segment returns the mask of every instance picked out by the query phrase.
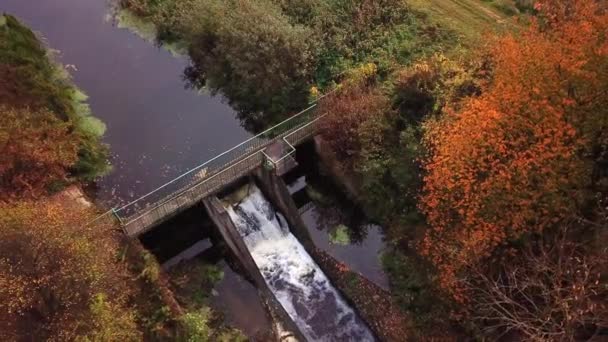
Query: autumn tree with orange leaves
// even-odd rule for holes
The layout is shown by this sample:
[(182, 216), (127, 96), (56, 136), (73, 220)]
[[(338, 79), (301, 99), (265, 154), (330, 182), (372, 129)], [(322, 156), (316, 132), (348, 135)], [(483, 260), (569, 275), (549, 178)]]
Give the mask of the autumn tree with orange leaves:
[(66, 178), (68, 169), (77, 161), (78, 143), (70, 129), (69, 124), (61, 121), (53, 114), (45, 110), (16, 109), (0, 106), (0, 200), (5, 200), (13, 198), (34, 197), (45, 193), (53, 182), (61, 181)]
[(129, 341), (142, 339), (135, 318), (135, 311), (128, 307), (133, 305), (127, 302), (135, 290), (126, 264), (117, 262), (117, 252), (120, 248), (119, 241), (120, 232), (111, 225), (102, 222), (89, 226), (85, 225), (96, 216), (94, 212), (68, 206), (60, 201), (46, 199), (33, 202), (0, 204), (0, 341), (28, 340), (37, 341), (70, 341), (77, 340), (100, 341)]
[(427, 123), (425, 143), (431, 154), (423, 163), (426, 171), (420, 207), (427, 217), (430, 227), (420, 245), (420, 251), (439, 269), (440, 285), (457, 300), (464, 301), (465, 297), (456, 284), (460, 274), (490, 255), (505, 242), (521, 238), (527, 234), (539, 232), (583, 208), (590, 189), (601, 177), (601, 161), (606, 155), (608, 123), (608, 15), (592, 0), (548, 0), (537, 3), (536, 8), (540, 13), (527, 30), (519, 35), (508, 34), (491, 43), (490, 52), (494, 65), (493, 79), (480, 96), (468, 99), (459, 110), (447, 110), (442, 118)]

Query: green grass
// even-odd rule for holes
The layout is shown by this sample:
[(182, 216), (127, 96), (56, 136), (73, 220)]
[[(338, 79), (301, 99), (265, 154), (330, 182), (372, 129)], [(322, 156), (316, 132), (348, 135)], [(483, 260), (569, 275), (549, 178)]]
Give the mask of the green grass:
[(487, 1), (473, 0), (409, 0), (408, 2), (412, 8), (428, 15), (431, 21), (457, 32), (466, 44), (481, 39), (484, 33), (508, 30), (514, 27), (514, 20), (507, 13), (511, 9), (515, 8), (510, 0), (491, 0)]

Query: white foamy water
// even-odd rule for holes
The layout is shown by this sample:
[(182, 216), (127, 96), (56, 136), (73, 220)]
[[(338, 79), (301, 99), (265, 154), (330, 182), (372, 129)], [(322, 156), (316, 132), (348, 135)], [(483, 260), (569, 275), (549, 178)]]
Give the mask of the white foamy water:
[(228, 213), (245, 242), (254, 260), (264, 276), (266, 282), (279, 301), (309, 341), (374, 341), (373, 336), (366, 325), (347, 304), (296, 238), (290, 232), (284, 217), (273, 208), (257, 187), (252, 186), (249, 195), (237, 205), (227, 208)]

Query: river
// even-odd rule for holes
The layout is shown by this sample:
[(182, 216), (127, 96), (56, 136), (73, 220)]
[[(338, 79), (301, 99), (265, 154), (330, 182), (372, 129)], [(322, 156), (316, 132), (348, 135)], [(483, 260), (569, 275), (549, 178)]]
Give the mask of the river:
[[(90, 97), (88, 101), (94, 115), (106, 123), (107, 129), (104, 141), (110, 145), (114, 170), (97, 182), (97, 200), (110, 206), (116, 206), (146, 193), (183, 172), (211, 158), (251, 136), (241, 125), (234, 110), (219, 96), (212, 96), (186, 88), (181, 75), (189, 62), (187, 57), (175, 56), (125, 29), (118, 28), (113, 18), (110, 3), (104, 0), (1, 0), (0, 11), (14, 15), (39, 34), (49, 46), (56, 50), (57, 60), (67, 66), (77, 85)], [(220, 265), (228, 276), (215, 287), (213, 306), (224, 314), (228, 322), (242, 329), (249, 337), (269, 329), (269, 322), (254, 288), (221, 260)], [(328, 244), (322, 230), (316, 229), (315, 242), (340, 260), (384, 286), (385, 278), (378, 268), (377, 252), (383, 246), (380, 233), (374, 230), (368, 239), (375, 247), (370, 249), (367, 242), (354, 246), (336, 246)], [(183, 257), (192, 257), (204, 243), (186, 234), (169, 234), (174, 238), (188, 241), (168, 241), (163, 245), (171, 247), (165, 260), (194, 244), (192, 253)], [(344, 321), (357, 320), (340, 300), (336, 300)], [(330, 334), (331, 326), (318, 325), (309, 334)], [(343, 333), (356, 335), (360, 338), (368, 334), (367, 329), (359, 330), (363, 324)], [(340, 296), (327, 284), (320, 293), (330, 293), (332, 299)], [(314, 227), (312, 213), (318, 213), (314, 210), (303, 217), (310, 228)], [(327, 309), (315, 318), (323, 320), (334, 315)], [(183, 232), (186, 224), (177, 222)], [(304, 257), (305, 261), (312, 265), (312, 261)], [(167, 223), (172, 229), (176, 223)], [(297, 245), (294, 237), (292, 247)]]
[(93, 114), (108, 125), (104, 141), (111, 146), (113, 172), (97, 182), (98, 190), (97, 199), (109, 205), (116, 205), (148, 192), (186, 170), (203, 162), (246, 139), (251, 135), (242, 127), (232, 108), (225, 104), (221, 96), (212, 96), (185, 88), (185, 83), (182, 79), (183, 70), (188, 64), (187, 57), (176, 57), (144, 40), (127, 30), (118, 28), (112, 19), (110, 3), (105, 0), (1, 0), (0, 11), (15, 15), (27, 25), (43, 37), (49, 46), (58, 51), (58, 61), (68, 66), (76, 84), (87, 93)]

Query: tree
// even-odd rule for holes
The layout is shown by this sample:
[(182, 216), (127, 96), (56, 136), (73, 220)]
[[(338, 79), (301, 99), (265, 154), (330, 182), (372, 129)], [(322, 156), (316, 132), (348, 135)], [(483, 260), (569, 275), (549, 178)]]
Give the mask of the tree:
[(590, 230), (599, 230), (598, 235), (591, 234), (592, 239), (603, 236), (608, 232), (606, 222), (587, 222), (575, 218), (558, 229), (556, 233), (547, 234), (544, 238), (527, 246), (523, 252), (511, 257), (490, 273), (482, 267), (473, 272), (471, 276), (462, 281), (464, 287), (470, 294), (471, 302), (468, 306), (472, 319), (490, 339), (495, 339), (499, 336), (509, 334), (516, 339), (536, 341), (590, 341), (598, 337), (602, 330), (608, 328), (608, 286), (606, 277), (608, 276), (608, 249), (599, 240), (595, 241), (576, 242)]
[(119, 248), (117, 232), (110, 226), (102, 224), (88, 227), (84, 224), (94, 217), (94, 213), (67, 206), (54, 200), (0, 204), (0, 340), (73, 340), (79, 338), (98, 340), (140, 340), (133, 312), (126, 307), (126, 302), (132, 290), (127, 283), (128, 275), (126, 265), (118, 263), (116, 259)]
[(53, 114), (45, 110), (32, 111), (27, 109), (14, 109), (0, 106), (0, 170), (0, 200), (18, 197), (29, 197), (38, 196), (47, 192), (49, 187), (55, 182), (66, 180), (67, 170), (77, 161), (78, 142), (70, 131), (70, 126), (56, 118)]
[(527, 233), (541, 232), (573, 212), (584, 209), (593, 170), (598, 167), (592, 151), (605, 149), (605, 130), (608, 125), (608, 72), (608, 43), (606, 39), (607, 16), (592, 0), (571, 0), (566, 2), (550, 0), (539, 3), (540, 18), (518, 37), (510, 34), (500, 37), (492, 44), (490, 51), (494, 69), (492, 82), (482, 89), (482, 96), (467, 100), (459, 110), (448, 110), (442, 118), (428, 122), (425, 143), (431, 154), (425, 162), (424, 190), (420, 206), (431, 226), (420, 246), (421, 252), (436, 265), (440, 273), (440, 285), (460, 300), (464, 300), (456, 284), (459, 272), (487, 257), (505, 242), (521, 238)]
[(238, 111), (248, 127), (257, 130), (265, 126), (268, 122), (289, 112), (299, 110), (306, 105), (313, 58), (315, 53), (310, 30), (301, 25), (291, 23), (271, 1), (234, 1), (200, 0), (194, 2), (188, 16), (178, 21), (189, 25), (181, 31), (188, 32), (191, 37), (190, 55), (193, 63), (186, 73), (195, 86), (204, 86), (216, 93), (221, 91)]
[(392, 111), (390, 99), (375, 86), (376, 68), (374, 64), (368, 64), (352, 70), (342, 88), (321, 101), (318, 111), (324, 116), (321, 125), (321, 134), (336, 155), (339, 161), (347, 168), (352, 168), (357, 163), (362, 147), (363, 135), (368, 139), (382, 139), (382, 135), (377, 133), (381, 129), (383, 117)]

